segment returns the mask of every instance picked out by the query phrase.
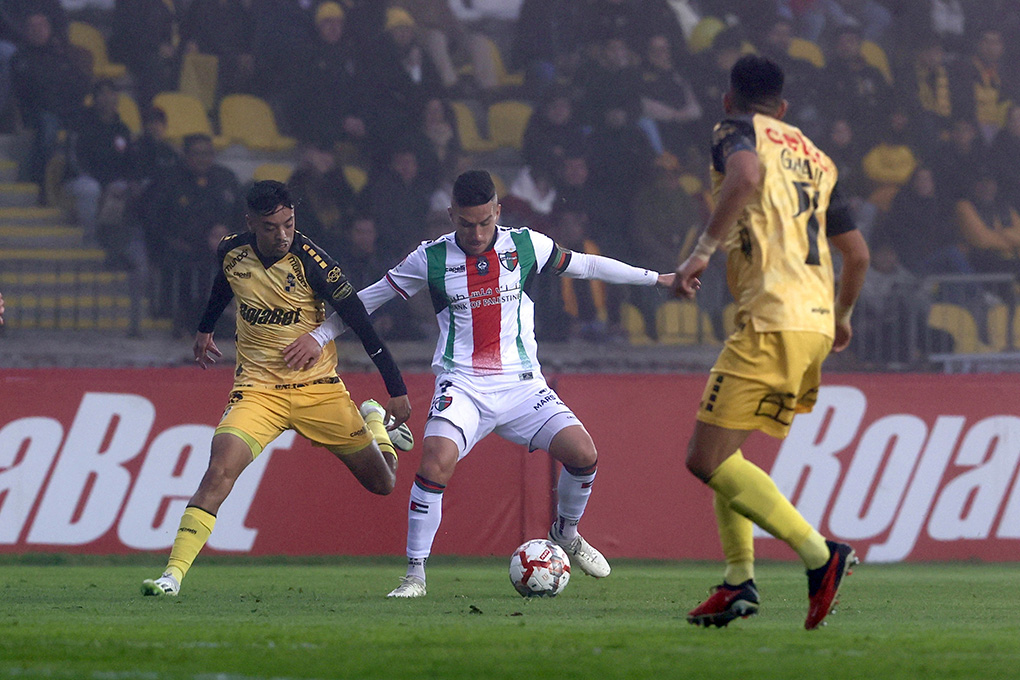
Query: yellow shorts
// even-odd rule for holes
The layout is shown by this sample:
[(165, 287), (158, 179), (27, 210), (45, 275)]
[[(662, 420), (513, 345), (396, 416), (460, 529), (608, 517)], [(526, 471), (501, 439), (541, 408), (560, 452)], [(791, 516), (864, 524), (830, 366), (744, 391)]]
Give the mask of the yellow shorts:
[(821, 333), (801, 331), (756, 332), (749, 323), (729, 337), (712, 370), (700, 402), (697, 419), (706, 423), (735, 430), (759, 430), (774, 437), (783, 438), (788, 434), (795, 413), (809, 412), (815, 404), (821, 375), (821, 365), (831, 349), (833, 340)]
[(241, 388), (231, 392), (228, 404), (215, 434), (227, 432), (238, 436), (250, 446), (254, 458), (279, 435), (290, 428), (317, 445), (339, 454), (353, 453), (367, 446), (374, 439), (344, 385), (338, 378), (335, 383), (324, 383), (278, 388), (271, 386)]

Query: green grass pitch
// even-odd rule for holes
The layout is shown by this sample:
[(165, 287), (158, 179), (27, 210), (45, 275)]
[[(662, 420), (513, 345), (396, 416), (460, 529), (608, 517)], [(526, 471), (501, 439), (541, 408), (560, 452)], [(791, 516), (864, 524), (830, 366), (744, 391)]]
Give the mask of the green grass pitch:
[(859, 565), (843, 587), (839, 609), (819, 631), (803, 631), (807, 589), (802, 571), (793, 563), (759, 564), (757, 579), (763, 600), (760, 614), (722, 629), (698, 629), (687, 624), (683, 617), (721, 576), (717, 564), (616, 561), (611, 577), (598, 581), (576, 573), (562, 595), (549, 599), (522, 600), (507, 581), (507, 560), (434, 559), (429, 571), (429, 595), (422, 600), (396, 601), (384, 598), (403, 573), (402, 560), (343, 558), (305, 562), (199, 559), (178, 598), (143, 598), (138, 591), (142, 579), (157, 576), (163, 557), (122, 559), (8, 557), (0, 562), (0, 678), (91, 680), (378, 678), (564, 679), (641, 678), (866, 679), (1020, 678), (1020, 618), (1017, 594), (1020, 564)]

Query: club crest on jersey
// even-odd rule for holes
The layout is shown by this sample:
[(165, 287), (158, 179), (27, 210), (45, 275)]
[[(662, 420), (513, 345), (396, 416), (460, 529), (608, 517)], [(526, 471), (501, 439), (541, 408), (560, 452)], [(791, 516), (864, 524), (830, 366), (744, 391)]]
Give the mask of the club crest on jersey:
[(446, 395), (441, 395), (434, 400), (433, 408), (437, 411), (442, 411), (449, 407), (452, 403), (452, 396)]
[(286, 278), (286, 282), (285, 289), (288, 293), (294, 289), (296, 282), (296, 278), (292, 273), (288, 273)]
[(518, 264), (518, 253), (516, 250), (510, 251), (499, 254), (499, 262), (509, 271), (514, 271)]
[(477, 273), (481, 276), (483, 276), (487, 274), (489, 270), (489, 262), (487, 258), (483, 255), (477, 257), (476, 264)]

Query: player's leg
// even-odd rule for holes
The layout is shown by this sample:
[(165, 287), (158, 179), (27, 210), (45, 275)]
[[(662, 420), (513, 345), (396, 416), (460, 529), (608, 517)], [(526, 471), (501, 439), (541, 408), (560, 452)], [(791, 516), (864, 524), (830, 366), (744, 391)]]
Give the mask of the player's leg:
[(182, 516), (164, 573), (159, 579), (148, 579), (143, 582), (142, 593), (148, 595), (177, 595), (180, 585), (195, 559), (209, 538), (214, 527), (217, 513), (241, 473), (253, 459), (253, 452), (250, 444), (236, 434), (221, 432), (213, 436), (209, 465), (196, 491)]
[(397, 466), (397, 460), (395, 455), (392, 451), (384, 452), (380, 444), (372, 440), (368, 445), (357, 451), (348, 453), (333, 452), (345, 465), (364, 488), (374, 494), (381, 495), (387, 495), (392, 492), (395, 485), (395, 474)]
[(450, 437), (459, 435), (448, 432), (438, 434), (436, 428), (427, 428), (422, 446), (422, 459), (410, 492), (406, 553), (408, 560), (407, 572), (400, 585), (389, 593), (387, 597), (402, 598), (420, 597), (426, 594), (425, 566), (442, 518), (443, 493), (454, 472), (460, 453), (460, 445)]

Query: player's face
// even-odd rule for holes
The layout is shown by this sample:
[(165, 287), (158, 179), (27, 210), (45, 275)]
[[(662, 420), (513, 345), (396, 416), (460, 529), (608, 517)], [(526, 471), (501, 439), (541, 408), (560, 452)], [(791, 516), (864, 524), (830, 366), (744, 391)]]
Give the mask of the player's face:
[(459, 206), (455, 204), (449, 208), (449, 212), (455, 229), (457, 242), (461, 248), (469, 255), (478, 255), (485, 251), (493, 242), (497, 223), (500, 213), (500, 206), (495, 197), (490, 203), (469, 207)]
[(288, 252), (293, 242), (295, 230), (294, 210), (280, 205), (276, 211), (269, 215), (248, 215), (248, 227), (255, 235), (258, 248), (260, 253), (265, 256), (281, 257)]

